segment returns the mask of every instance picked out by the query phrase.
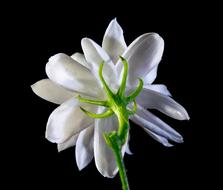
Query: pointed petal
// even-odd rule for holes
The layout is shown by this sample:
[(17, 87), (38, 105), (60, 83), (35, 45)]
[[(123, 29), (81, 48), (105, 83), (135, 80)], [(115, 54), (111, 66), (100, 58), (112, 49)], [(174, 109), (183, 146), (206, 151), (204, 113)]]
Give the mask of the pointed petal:
[(139, 105), (138, 104), (137, 114), (141, 117), (156, 125), (157, 126), (168, 133), (172, 136), (173, 136), (177, 139), (180, 139), (177, 141), (183, 141), (183, 139), (181, 135), (167, 124), (160, 119), (149, 111), (144, 109), (144, 108)]
[(108, 53), (114, 64), (115, 63), (116, 63), (119, 58), (119, 56), (123, 54), (127, 47), (124, 39), (123, 32), (122, 28), (121, 27), (118, 23), (115, 17), (110, 23), (105, 33), (102, 44), (102, 48)]
[(70, 57), (85, 67), (89, 69), (90, 69), (90, 67), (87, 62), (83, 54), (81, 53), (77, 53), (79, 52), (75, 53)]
[(155, 140), (167, 147), (172, 147), (173, 145), (169, 143), (167, 139), (164, 137), (158, 135), (145, 128), (143, 128), (147, 133), (148, 134)]
[(68, 140), (63, 143), (58, 143), (57, 146), (58, 152), (60, 152), (73, 146), (76, 145), (76, 142), (78, 138), (79, 134), (79, 133), (75, 135), (74, 135), (68, 139)]
[(103, 70), (103, 75), (105, 79), (109, 86), (117, 84), (116, 83), (116, 73), (115, 66), (110, 58), (106, 52), (97, 44), (92, 40), (88, 38), (84, 38), (81, 42), (82, 48), (86, 59), (90, 66), (91, 70), (91, 71), (98, 80), (99, 84), (100, 83), (99, 74), (98, 76), (99, 67), (103, 60), (105, 62)]
[(142, 90), (137, 98), (137, 103), (141, 105), (146, 108), (155, 109), (156, 109), (165, 114), (175, 119), (182, 120), (189, 120), (189, 116), (186, 110), (179, 104), (171, 98), (160, 93), (156, 92), (152, 90), (143, 88), (143, 90)]
[(152, 85), (146, 85), (142, 86), (146, 89), (149, 89), (157, 92), (167, 96), (171, 96), (171, 94), (165, 85), (161, 84), (154, 84)]
[(128, 138), (126, 144), (126, 150), (125, 150), (127, 154), (132, 155), (133, 154), (130, 149), (129, 144), (130, 139), (130, 135), (129, 133)]
[[(164, 42), (163, 40), (158, 34), (154, 33), (148, 33), (139, 37), (134, 41), (132, 42), (125, 52), (124, 51), (123, 57), (126, 58), (129, 63), (129, 71), (128, 84), (129, 86), (133, 86), (137, 85), (138, 78), (144, 78), (154, 67), (158, 65), (161, 59), (163, 53), (164, 47)], [(117, 66), (117, 71), (121, 71), (123, 67), (119, 60)]]
[(78, 102), (75, 98), (73, 98), (65, 102), (53, 111), (50, 116), (47, 123), (46, 133), (46, 137), (50, 142), (57, 143), (62, 143), (66, 141), (74, 135), (77, 134), (84, 129), (88, 127), (93, 124), (93, 119), (89, 117), (88, 117), (83, 113), (79, 107), (79, 106), (83, 106), (90, 111), (94, 112), (96, 108), (89, 104), (86, 104)]
[(31, 86), (32, 89), (35, 94), (44, 99), (53, 103), (57, 104), (61, 104), (72, 97), (76, 96), (78, 94), (76, 93), (66, 89), (59, 85), (58, 85), (52, 81), (48, 79), (42, 79)]
[(75, 152), (77, 165), (79, 170), (81, 170), (89, 164), (93, 158), (94, 153), (93, 152), (93, 139), (94, 131), (94, 127), (93, 125), (87, 128), (82, 131), (81, 132), (79, 136), (76, 144), (76, 148)]
[[(112, 117), (101, 119), (96, 119), (95, 122), (94, 144), (94, 154), (96, 166), (99, 172), (105, 177), (113, 178), (111, 177), (113, 177), (117, 174), (118, 170), (115, 159), (114, 155), (111, 148), (107, 145), (103, 137), (103, 133), (106, 132), (110, 132), (118, 129), (118, 123), (117, 119), (115, 115), (111, 116)], [(99, 113), (103, 112), (105, 108), (100, 108)], [(125, 153), (125, 147), (127, 146), (123, 146), (122, 154), (124, 151)]]
[(178, 143), (182, 143), (183, 142), (182, 139), (177, 138), (173, 135), (172, 135), (168, 132), (164, 130), (155, 124), (151, 122), (145, 118), (141, 117), (141, 115), (136, 114), (131, 117), (131, 120), (140, 126), (145, 128), (154, 133), (165, 138), (173, 141)]
[(55, 54), (57, 55), (51, 57), (46, 65), (46, 72), (49, 78), (56, 83), (63, 86), (64, 87), (71, 90), (81, 92), (87, 95), (97, 97), (101, 91), (99, 86), (95, 78), (88, 69), (77, 62), (69, 56), (61, 53), (59, 54)]

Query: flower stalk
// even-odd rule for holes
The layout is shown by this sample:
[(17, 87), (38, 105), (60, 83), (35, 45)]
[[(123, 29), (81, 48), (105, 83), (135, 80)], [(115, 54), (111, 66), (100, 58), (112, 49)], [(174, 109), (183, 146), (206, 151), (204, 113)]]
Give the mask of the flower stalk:
[[(112, 131), (108, 133), (104, 133), (104, 138), (106, 143), (113, 151), (119, 171), (120, 176), (123, 190), (129, 190), (129, 186), (123, 159), (122, 156), (122, 147), (126, 142), (129, 130), (129, 116), (135, 113), (137, 109), (137, 105), (135, 99), (139, 94), (142, 89), (143, 85), (143, 81), (139, 78), (139, 83), (135, 91), (132, 92), (129, 96), (125, 96), (127, 76), (128, 76), (128, 62), (124, 58), (120, 56), (120, 58), (123, 64), (124, 68), (122, 76), (122, 80), (119, 88), (117, 93), (113, 93), (107, 84), (102, 74), (104, 64), (104, 60), (100, 65), (99, 70), (99, 77), (101, 81), (104, 90), (107, 96), (107, 101), (95, 100), (86, 99), (79, 96), (77, 97), (80, 102), (88, 103), (90, 104), (107, 107), (107, 109), (104, 113), (98, 114), (92, 113), (88, 111), (81, 107), (80, 108), (84, 113), (93, 118), (104, 118), (112, 116), (114, 114), (117, 116), (119, 125), (118, 131)], [(127, 105), (133, 102), (133, 110), (128, 110)]]
[[(122, 189), (125, 190), (129, 190), (129, 185), (128, 180), (124, 163), (122, 156), (121, 147), (122, 149), (122, 143), (118, 134), (116, 134), (118, 133), (114, 131), (107, 134), (108, 133), (104, 133), (104, 138), (107, 144), (113, 151), (116, 161), (117, 165), (119, 169), (119, 173), (122, 185)], [(119, 126), (120, 128), (120, 125)]]

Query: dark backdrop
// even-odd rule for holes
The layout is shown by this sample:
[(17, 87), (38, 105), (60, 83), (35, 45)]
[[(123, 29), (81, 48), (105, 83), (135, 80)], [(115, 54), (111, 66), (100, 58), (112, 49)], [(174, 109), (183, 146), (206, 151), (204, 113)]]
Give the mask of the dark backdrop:
[(48, 188), (53, 189), (121, 189), (118, 175), (113, 179), (103, 178), (96, 169), (94, 161), (79, 173), (76, 163), (74, 147), (59, 153), (57, 151), (56, 145), (49, 142), (44, 138), (46, 123), (49, 115), (57, 106), (40, 98), (31, 91), (30, 85), (41, 79), (46, 78), (45, 65), (49, 57), (60, 52), (70, 55), (75, 52), (81, 52), (80, 40), (84, 37), (91, 38), (100, 44), (102, 40), (105, 30), (111, 19), (117, 17), (118, 22), (122, 26), (127, 44), (131, 43), (136, 37), (147, 32), (157, 32), (165, 39), (165, 51), (158, 72), (158, 76), (155, 82), (167, 85), (172, 94), (174, 99), (184, 106), (191, 117), (191, 121), (177, 121), (155, 112), (161, 118), (182, 134), (185, 142), (170, 148), (164, 147), (152, 139), (140, 128), (131, 122), (131, 135), (130, 148), (134, 154), (124, 156), (131, 189), (180, 189), (185, 188), (190, 189), (211, 183), (209, 176), (219, 167), (207, 157), (215, 157), (214, 149), (207, 140), (212, 134), (207, 135), (208, 123), (205, 110), (209, 101), (204, 104), (203, 98), (204, 90), (203, 76), (208, 71), (205, 45), (211, 38), (205, 38), (211, 28), (206, 23), (208, 15), (203, 14), (203, 10), (196, 7), (180, 5), (176, 8), (170, 9), (164, 6), (156, 5), (150, 5), (147, 10), (145, 3), (135, 7), (108, 5), (104, 8), (94, 9), (87, 5), (59, 4), (38, 4), (22, 4), (17, 9), (15, 4), (13, 15), (6, 23), (9, 30), (10, 61), (14, 63), (10, 66), (15, 77), (13, 85), (17, 93), (10, 94), (15, 100), (13, 112), (16, 117), (8, 119), (12, 124), (13, 141), (7, 142), (11, 146), (8, 150), (13, 168), (8, 171), (8, 175), (16, 185), (26, 188), (32, 189), (36, 187), (40, 189)]

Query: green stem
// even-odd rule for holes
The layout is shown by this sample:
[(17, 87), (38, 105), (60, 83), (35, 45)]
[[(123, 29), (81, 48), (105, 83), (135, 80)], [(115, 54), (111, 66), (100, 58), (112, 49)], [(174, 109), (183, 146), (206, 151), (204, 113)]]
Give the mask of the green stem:
[(114, 150), (113, 148), (113, 150), (117, 164), (119, 169), (119, 173), (122, 184), (122, 186), (123, 190), (129, 190), (129, 186), (127, 176), (125, 167), (121, 152), (121, 151), (120, 147), (119, 150)]
[(122, 149), (122, 142), (121, 142), (119, 137), (115, 131), (114, 131), (109, 134), (104, 134), (105, 139), (107, 144), (111, 147), (114, 153), (117, 165), (119, 169), (119, 173), (122, 185), (122, 189), (125, 190), (129, 190), (129, 186), (127, 176), (125, 167), (124, 162), (122, 156), (121, 147)]
[(121, 145), (124, 145), (127, 139), (127, 137), (129, 129), (129, 124), (128, 113), (126, 109), (119, 109), (116, 113), (118, 120), (119, 126), (118, 131), (117, 133), (119, 138), (121, 142)]

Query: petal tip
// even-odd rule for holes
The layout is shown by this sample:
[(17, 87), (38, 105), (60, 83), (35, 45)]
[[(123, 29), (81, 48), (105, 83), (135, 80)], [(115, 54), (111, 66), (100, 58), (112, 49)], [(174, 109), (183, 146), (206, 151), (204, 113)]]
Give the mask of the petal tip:
[(49, 141), (53, 143), (54, 143), (54, 139), (50, 137), (47, 131), (45, 133), (45, 138)]
[(120, 27), (120, 26), (117, 20), (117, 17), (115, 17), (111, 22), (111, 23)]
[[(90, 162), (86, 161), (88, 162), (83, 162), (83, 160), (80, 160), (76, 158), (76, 160), (77, 166), (79, 171), (83, 170)], [(91, 160), (90, 159), (90, 161), (91, 161)]]
[(148, 33), (148, 36), (153, 38), (160, 46), (159, 47), (165, 46), (164, 45), (164, 41), (162, 37), (157, 33), (153, 32), (154, 33)]
[(81, 39), (81, 45), (84, 53), (85, 55), (85, 50), (84, 52), (85, 48), (87, 48), (93, 44), (95, 44), (95, 42), (91, 39), (87, 37)]
[(150, 34), (155, 38), (161, 38), (161, 36), (157, 33), (154, 32)]
[(89, 39), (88, 37), (85, 37), (81, 39), (81, 41), (85, 41)]
[(187, 112), (186, 120), (190, 120), (190, 117)]
[(63, 151), (63, 149), (60, 149), (62, 148), (58, 145), (60, 144), (57, 144), (57, 150), (59, 154), (62, 150)]
[(81, 44), (85, 43), (91, 40), (90, 38), (86, 37), (85, 37), (81, 39)]
[(118, 168), (117, 168), (113, 171), (107, 171), (107, 170), (103, 168), (99, 168), (96, 163), (96, 166), (98, 170), (103, 177), (110, 178), (114, 178), (116, 175), (118, 171)]
[(103, 177), (110, 178), (114, 178), (115, 176), (115, 174), (110, 175), (108, 174), (102, 174)]
[(77, 163), (77, 166), (79, 171), (83, 170), (84, 166)]
[(63, 53), (59, 53), (57, 54), (56, 54), (52, 56), (49, 58), (49, 62), (55, 62), (59, 60), (60, 58), (61, 60), (61, 57), (67, 56)]
[(179, 133), (179, 136), (175, 137), (177, 136), (173, 137), (173, 139), (170, 139), (177, 143), (183, 143), (184, 142), (183, 138)]
[(31, 85), (30, 84), (30, 88), (31, 88), (34, 93), (35, 91), (34, 92), (35, 88), (35, 85), (37, 83), (35, 83)]
[[(35, 83), (31, 85), (30, 86), (30, 87), (33, 92), (34, 93), (38, 96), (44, 99), (44, 96), (43, 98), (39, 92), (41, 88), (40, 85), (39, 85), (42, 80), (41, 80), (39, 81), (38, 81)], [(43, 78), (43, 80), (44, 80), (44, 79)]]
[(178, 143), (184, 143), (184, 141), (182, 137), (181, 139), (179, 139)]
[(48, 122), (47, 124), (47, 128), (45, 134), (45, 137), (49, 142), (54, 143), (62, 143), (65, 141), (62, 141), (56, 138), (49, 134), (50, 133), (47, 129), (48, 129)]
[(34, 93), (38, 96), (39, 96), (38, 93), (38, 82), (35, 83), (31, 85), (30, 86), (33, 92)]
[(190, 118), (186, 110), (185, 109), (183, 114), (181, 114), (181, 120), (190, 120)]
[(169, 148), (175, 146), (169, 143), (166, 143), (162, 145), (164, 145), (164, 146)]

